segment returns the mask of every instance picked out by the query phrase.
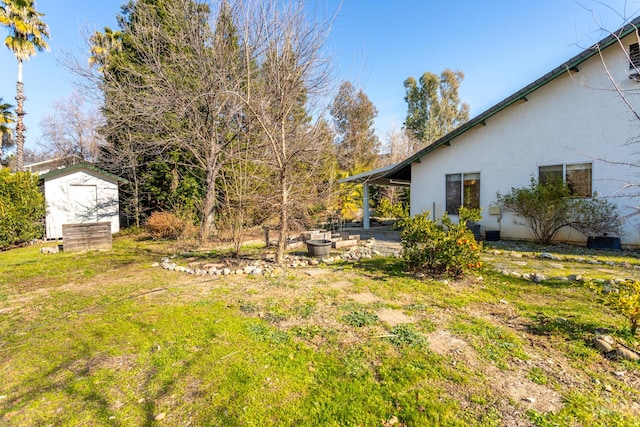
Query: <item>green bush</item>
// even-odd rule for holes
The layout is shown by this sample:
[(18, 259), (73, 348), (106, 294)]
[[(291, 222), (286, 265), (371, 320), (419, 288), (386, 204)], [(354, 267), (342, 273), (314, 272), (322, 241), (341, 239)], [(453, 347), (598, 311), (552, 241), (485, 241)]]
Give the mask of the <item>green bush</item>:
[(402, 219), (399, 223), (403, 248), (403, 258), (408, 268), (415, 272), (423, 272), (436, 276), (443, 276), (462, 277), (471, 270), (481, 267), (480, 256), (481, 244), (476, 241), (472, 233), (466, 226), (467, 221), (475, 221), (480, 220), (480, 214), (478, 209), (469, 209), (461, 207), (459, 213), (459, 223), (454, 223), (445, 212), (439, 223), (429, 219), (429, 212)]
[(0, 249), (4, 249), (42, 237), (44, 231), (43, 222), (46, 212), (44, 196), (39, 190), (37, 176), (27, 172), (19, 172), (12, 175), (8, 168), (1, 168), (0, 173)]
[(609, 307), (623, 316), (627, 318), (630, 322), (630, 333), (635, 336), (640, 325), (640, 281), (627, 281), (615, 285), (590, 283), (590, 287), (599, 297), (601, 303)]
[(507, 210), (515, 213), (514, 224), (528, 226), (539, 243), (546, 244), (550, 243), (559, 230), (566, 227), (572, 228), (588, 236), (593, 236), (608, 233), (619, 234), (621, 222), (617, 214), (615, 206), (595, 194), (590, 198), (580, 198), (572, 197), (571, 187), (561, 180), (542, 183), (532, 177), (530, 187), (512, 188), (509, 194), (497, 194), (497, 202)]
[(405, 218), (409, 215), (408, 210), (408, 206), (402, 202), (392, 203), (388, 198), (384, 197), (380, 199), (380, 200), (378, 205), (376, 209), (376, 216), (380, 218), (391, 218), (398, 219)]

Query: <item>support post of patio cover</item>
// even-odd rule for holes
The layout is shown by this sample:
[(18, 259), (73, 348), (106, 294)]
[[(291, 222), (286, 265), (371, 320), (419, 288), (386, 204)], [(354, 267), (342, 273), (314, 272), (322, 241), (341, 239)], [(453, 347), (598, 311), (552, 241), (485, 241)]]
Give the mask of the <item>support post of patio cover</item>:
[(365, 182), (363, 185), (364, 189), (363, 190), (363, 227), (366, 231), (370, 229), (369, 204), (369, 184)]

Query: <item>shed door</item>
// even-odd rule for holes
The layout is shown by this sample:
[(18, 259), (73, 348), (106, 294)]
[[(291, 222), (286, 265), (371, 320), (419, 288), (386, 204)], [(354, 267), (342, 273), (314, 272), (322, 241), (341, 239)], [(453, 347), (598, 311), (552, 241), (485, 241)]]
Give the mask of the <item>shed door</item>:
[(97, 222), (98, 207), (97, 200), (97, 187), (94, 185), (70, 185), (69, 190), (69, 219), (71, 223), (80, 223)]

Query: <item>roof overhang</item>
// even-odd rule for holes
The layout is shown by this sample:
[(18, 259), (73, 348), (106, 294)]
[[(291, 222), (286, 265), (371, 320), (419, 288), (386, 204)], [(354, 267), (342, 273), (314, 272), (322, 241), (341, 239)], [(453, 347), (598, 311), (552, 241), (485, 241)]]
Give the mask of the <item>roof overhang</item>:
[(527, 97), (534, 92), (562, 75), (579, 72), (579, 65), (598, 54), (603, 50), (617, 43), (623, 38), (637, 31), (640, 27), (640, 15), (618, 30), (611, 33), (606, 37), (523, 88), (475, 117), (396, 165), (384, 175), (396, 179), (401, 176), (408, 176), (410, 181), (410, 174), (411, 164), (420, 163), (420, 159), (441, 147), (447, 148), (458, 137), (477, 126), (486, 126), (489, 119), (498, 113), (514, 104), (528, 101)]
[(398, 165), (394, 164), (388, 166), (368, 171), (349, 177), (339, 180), (339, 183), (355, 183), (385, 186), (399, 186), (406, 187), (410, 186), (410, 174), (408, 179), (403, 176), (392, 176), (394, 177), (387, 176), (388, 172), (395, 168)]
[(79, 163), (74, 165), (56, 169), (40, 175), (37, 177), (41, 181), (49, 180), (59, 176), (81, 170), (90, 171), (98, 174), (112, 179), (119, 183), (125, 184), (129, 184), (129, 181), (116, 175), (112, 174), (101, 169), (91, 164), (87, 163)]

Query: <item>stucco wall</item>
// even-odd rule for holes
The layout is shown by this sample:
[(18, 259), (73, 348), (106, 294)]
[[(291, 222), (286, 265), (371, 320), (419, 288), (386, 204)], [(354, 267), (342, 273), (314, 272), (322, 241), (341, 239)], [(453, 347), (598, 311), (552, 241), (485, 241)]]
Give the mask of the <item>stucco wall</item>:
[[(481, 172), (480, 201), (483, 212), (483, 229), (501, 230), (502, 236), (512, 238), (531, 238), (529, 229), (513, 225), (513, 218), (505, 213), (499, 225), (496, 216), (488, 215), (488, 209), (495, 201), (497, 192), (506, 193), (513, 187), (529, 186), (531, 177), (537, 178), (539, 166), (558, 164), (592, 162), (593, 190), (618, 205), (622, 216), (630, 212), (629, 206), (638, 205), (622, 191), (625, 181), (640, 182), (640, 170), (610, 162), (629, 162), (637, 164), (640, 160), (640, 144), (630, 144), (640, 136), (640, 122), (623, 103), (619, 94), (614, 91), (599, 57), (595, 56), (581, 65), (579, 72), (561, 76), (527, 96), (528, 101), (519, 101), (488, 119), (485, 126), (479, 125), (452, 141), (450, 146), (442, 146), (412, 165), (411, 214), (435, 210), (435, 216), (440, 217), (445, 210), (445, 174)], [(640, 90), (640, 83), (628, 78), (628, 61), (619, 46), (615, 45), (604, 52), (605, 64), (623, 89)], [(625, 222), (623, 243), (636, 245), (640, 244), (636, 219)], [(585, 237), (574, 231), (558, 236), (564, 240), (583, 242)], [(640, 109), (640, 96), (627, 93), (631, 103)], [(625, 46), (633, 42), (633, 37), (623, 41)]]
[[(49, 240), (62, 238), (62, 225), (73, 223), (100, 222), (111, 222), (111, 233), (119, 232), (119, 219), (118, 188), (117, 183), (114, 179), (102, 175), (91, 170), (75, 170), (44, 180), (44, 192), (47, 205), (46, 226), (46, 236)], [(90, 202), (86, 197), (95, 191), (95, 198)], [(85, 199), (78, 201), (78, 196)]]

